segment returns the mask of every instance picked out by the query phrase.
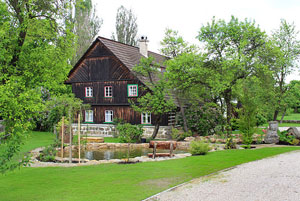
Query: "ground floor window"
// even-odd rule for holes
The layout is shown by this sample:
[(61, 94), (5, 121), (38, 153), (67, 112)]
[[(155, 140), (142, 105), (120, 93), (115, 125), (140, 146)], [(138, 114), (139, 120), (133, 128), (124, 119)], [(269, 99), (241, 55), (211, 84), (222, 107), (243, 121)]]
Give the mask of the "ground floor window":
[(151, 113), (145, 112), (144, 111), (141, 115), (141, 123), (144, 124), (151, 124)]
[(105, 122), (113, 122), (113, 111), (111, 110), (105, 110)]
[(86, 110), (85, 113), (85, 122), (93, 122), (93, 110)]

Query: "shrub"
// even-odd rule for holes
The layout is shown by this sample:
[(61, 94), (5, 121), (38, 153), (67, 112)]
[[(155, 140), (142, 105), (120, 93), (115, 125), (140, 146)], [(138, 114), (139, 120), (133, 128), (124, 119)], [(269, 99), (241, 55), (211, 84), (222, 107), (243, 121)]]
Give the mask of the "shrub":
[(183, 132), (175, 128), (172, 128), (171, 135), (171, 137), (173, 140), (182, 141), (187, 137), (188, 137), (192, 136), (192, 132), (191, 131), (185, 132)]
[(209, 146), (210, 145), (202, 141), (192, 141), (190, 145), (190, 153), (193, 155), (204, 155), (208, 153), (208, 150), (209, 152), (212, 148)]
[(52, 145), (51, 145), (47, 147), (43, 150), (42, 151), (39, 156), (39, 160), (45, 162), (53, 162), (55, 159), (55, 155), (56, 157), (57, 152), (56, 148)]
[[(215, 134), (221, 131), (222, 129), (222, 125), (224, 125), (225, 121), (220, 108), (217, 104), (209, 103), (208, 103), (204, 105), (193, 105), (188, 108), (185, 110), (185, 114), (187, 121), (187, 125), (190, 130), (203, 136), (205, 136)], [(181, 124), (183, 124), (182, 119), (180, 123)]]
[(236, 149), (236, 143), (233, 142), (233, 140), (232, 136), (228, 137), (226, 140), (225, 147), (223, 148), (228, 149)]
[(283, 132), (278, 132), (279, 139), (279, 143), (282, 144), (293, 144), (297, 142), (293, 142), (296, 138), (296, 137), (292, 135), (288, 135), (288, 132), (286, 131), (281, 131)]
[(118, 136), (121, 142), (130, 143), (136, 142), (140, 142), (141, 141), (142, 133), (143, 135), (143, 130), (141, 125), (132, 125), (128, 123), (124, 123), (126, 124), (118, 124), (116, 128), (119, 134), (119, 136)]

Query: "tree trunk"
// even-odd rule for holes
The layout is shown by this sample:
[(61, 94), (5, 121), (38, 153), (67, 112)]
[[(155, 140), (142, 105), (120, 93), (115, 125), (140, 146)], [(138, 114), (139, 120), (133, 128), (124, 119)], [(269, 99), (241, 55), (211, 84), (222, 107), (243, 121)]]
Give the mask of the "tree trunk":
[(161, 120), (161, 116), (159, 115), (157, 119), (153, 133), (151, 137), (151, 139), (155, 139), (159, 130), (160, 125), (159, 125)]
[(231, 126), (231, 115), (232, 117), (231, 112), (232, 112), (231, 97), (231, 91), (232, 93), (231, 89), (226, 89), (228, 90), (225, 90), (224, 94), (224, 98), (226, 106), (226, 122), (227, 126), (226, 127), (228, 137), (231, 132), (232, 131)]
[(275, 110), (273, 118), (273, 121), (276, 121), (278, 116), (279, 112), (278, 110)]
[(281, 118), (280, 122), (281, 124), (283, 120), (286, 113), (287, 109), (285, 108)]
[(187, 119), (186, 121), (185, 111), (184, 107), (182, 105), (180, 100), (178, 99), (180, 98), (177, 98), (177, 102), (178, 102), (180, 108), (180, 112), (182, 116), (183, 120), (183, 128), (185, 132), (188, 132)]

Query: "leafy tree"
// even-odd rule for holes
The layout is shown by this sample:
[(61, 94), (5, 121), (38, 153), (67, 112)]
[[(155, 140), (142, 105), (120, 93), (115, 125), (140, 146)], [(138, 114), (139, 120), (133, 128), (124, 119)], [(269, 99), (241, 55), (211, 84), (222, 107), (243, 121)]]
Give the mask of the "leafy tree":
[(273, 117), (273, 120), (277, 120), (277, 117), (280, 111), (280, 110), (284, 109), (283, 99), (286, 92), (287, 92), (288, 88), (286, 81), (286, 77), (291, 74), (296, 67), (299, 67), (297, 62), (299, 58), (300, 52), (300, 41), (298, 38), (298, 33), (294, 24), (290, 24), (285, 20), (281, 20), (281, 24), (279, 30), (277, 30), (273, 33), (272, 38), (274, 42), (275, 46), (279, 50), (275, 60), (275, 64), (271, 66), (274, 73), (275, 85), (274, 83), (275, 92), (275, 96), (276, 102), (275, 109)]
[(138, 26), (136, 22), (137, 20), (136, 16), (133, 13), (131, 9), (129, 10), (124, 7), (125, 6), (120, 6), (117, 11), (116, 20), (116, 33), (112, 33), (112, 39), (129, 45), (136, 46), (137, 42), (136, 37), (138, 29)]
[(183, 62), (177, 61), (183, 59), (182, 54), (191, 53), (196, 52), (196, 47), (192, 45), (191, 47), (186, 41), (184, 41), (182, 37), (178, 35), (178, 32), (170, 29), (166, 29), (165, 36), (160, 44), (162, 45), (161, 52), (166, 56), (170, 57), (170, 60), (166, 62), (167, 68), (167, 72), (166, 74), (168, 78), (168, 83), (177, 102), (180, 108), (180, 112), (183, 119), (183, 128), (186, 133), (188, 130), (187, 122), (185, 114), (185, 107), (184, 105), (188, 103), (185, 98), (187, 94), (187, 91), (183, 89), (180, 89), (179, 85), (186, 84), (186, 80), (183, 80), (175, 69), (180, 70), (185, 67), (179, 64), (183, 64)]
[(154, 58), (152, 57), (146, 58), (142, 57), (139, 64), (133, 68), (137, 75), (146, 77), (148, 81), (145, 83), (150, 90), (146, 94), (142, 96), (137, 99), (137, 103), (131, 102), (131, 105), (135, 111), (141, 112), (148, 112), (157, 116), (154, 122), (155, 128), (151, 138), (155, 139), (159, 129), (159, 125), (162, 119), (162, 115), (169, 112), (173, 111), (175, 107), (173, 100), (168, 96), (167, 85), (166, 81), (160, 76), (159, 78), (159, 72), (158, 70), (159, 64), (154, 63)]
[(64, 1), (48, 1), (36, 0), (32, 1), (12, 0), (5, 1), (7, 2), (0, 1), (0, 56), (0, 115), (4, 120), (5, 127), (5, 132), (0, 134), (0, 172), (4, 173), (21, 165), (27, 160), (24, 157), (22, 161), (15, 161), (13, 158), (19, 150), (26, 136), (24, 132), (33, 126), (33, 120), (39, 113), (37, 112), (43, 110), (42, 90), (45, 89), (50, 93), (58, 93), (66, 89), (63, 83), (71, 67), (69, 64), (69, 59), (72, 55), (72, 42), (74, 38), (69, 28), (70, 23), (66, 24), (62, 23), (66, 16), (66, 11), (69, 4)]
[(96, 9), (93, 4), (91, 0), (76, 0), (75, 3), (75, 12), (74, 16), (72, 20), (74, 24), (74, 28), (73, 31), (74, 33), (77, 37), (77, 41), (76, 52), (72, 60), (72, 65), (74, 65), (78, 61), (88, 48), (92, 42), (99, 32), (100, 29), (103, 22), (96, 14)]
[(212, 76), (209, 77), (208, 82), (209, 85), (214, 94), (221, 97), (224, 101), (226, 106), (226, 110), (227, 132), (230, 133), (230, 122), (232, 115), (232, 111), (233, 89), (237, 82), (244, 79), (260, 70), (266, 68), (260, 57), (260, 53), (263, 52), (266, 42), (266, 34), (260, 30), (261, 29), (252, 22), (247, 20), (241, 21), (234, 17), (232, 17), (230, 21), (226, 22), (223, 20), (218, 20), (213, 19), (212, 22), (201, 28), (199, 32), (198, 38), (200, 42), (203, 42), (205, 52), (207, 56), (206, 63), (204, 66), (209, 72), (213, 72)]

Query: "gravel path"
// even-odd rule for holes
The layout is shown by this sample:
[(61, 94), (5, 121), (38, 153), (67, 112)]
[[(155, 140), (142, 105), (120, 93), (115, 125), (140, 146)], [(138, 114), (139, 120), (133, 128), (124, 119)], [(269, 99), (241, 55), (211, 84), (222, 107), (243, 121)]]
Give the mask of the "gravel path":
[(191, 201), (278, 201), (300, 201), (300, 151), (295, 151), (268, 158), (240, 165), (232, 169), (212, 175), (195, 179), (183, 185), (162, 193), (150, 199), (152, 201), (156, 200), (163, 201), (190, 200)]

